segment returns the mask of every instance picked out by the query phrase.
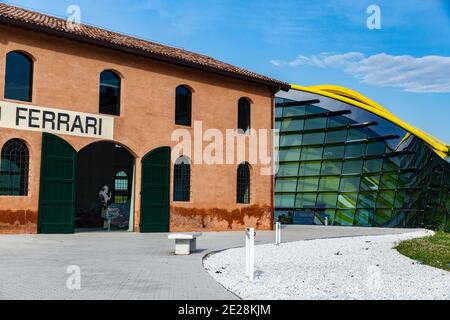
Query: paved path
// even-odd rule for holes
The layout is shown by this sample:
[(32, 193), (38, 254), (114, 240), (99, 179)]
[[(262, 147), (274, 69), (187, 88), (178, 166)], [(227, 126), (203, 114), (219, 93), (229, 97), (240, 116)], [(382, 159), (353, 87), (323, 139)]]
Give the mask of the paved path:
[[(71, 235), (0, 235), (0, 299), (169, 299), (192, 300), (237, 299), (235, 295), (229, 292), (209, 276), (203, 268), (202, 260), (205, 255), (211, 252), (244, 245), (244, 232), (208, 233), (198, 240), (198, 252), (189, 256), (173, 256), (174, 243), (168, 240), (166, 234), (114, 233), (94, 232)], [(400, 229), (356, 228), (305, 226), (290, 226), (283, 229), (283, 241), (288, 242), (310, 239), (403, 233), (412, 230)], [(81, 291), (72, 291), (67, 289), (66, 282), (69, 275), (66, 274), (67, 266), (76, 265), (81, 268)], [(272, 243), (274, 239), (274, 232), (257, 232), (256, 244)]]

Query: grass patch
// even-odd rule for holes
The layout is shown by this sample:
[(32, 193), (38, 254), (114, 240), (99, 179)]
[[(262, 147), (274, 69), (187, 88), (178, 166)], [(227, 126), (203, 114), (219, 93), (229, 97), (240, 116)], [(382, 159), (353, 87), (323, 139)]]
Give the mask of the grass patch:
[(433, 236), (420, 239), (415, 239), (401, 242), (396, 249), (402, 254), (414, 260), (420, 261), (425, 264), (438, 268), (450, 271), (449, 262), (450, 264), (450, 233), (438, 232)]

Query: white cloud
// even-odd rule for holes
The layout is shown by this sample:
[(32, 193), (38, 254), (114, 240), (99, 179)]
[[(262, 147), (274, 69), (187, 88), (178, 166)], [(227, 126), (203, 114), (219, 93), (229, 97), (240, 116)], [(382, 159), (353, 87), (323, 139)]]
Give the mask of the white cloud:
[(283, 62), (279, 60), (270, 60), (270, 63), (275, 66), (277, 67), (281, 66)]
[(450, 57), (442, 56), (433, 56), (415, 57), (408, 55), (395, 56), (384, 53), (368, 56), (358, 52), (351, 52), (343, 54), (338, 54), (324, 53), (312, 56), (299, 56), (293, 60), (285, 62), (277, 60), (272, 60), (271, 63), (278, 67), (286, 66), (293, 67), (298, 67), (304, 65), (308, 65), (323, 68), (337, 68), (341, 69), (357, 78), (363, 83), (385, 87), (393, 87), (400, 88), (407, 92), (429, 93), (433, 92), (438, 93), (450, 92)]

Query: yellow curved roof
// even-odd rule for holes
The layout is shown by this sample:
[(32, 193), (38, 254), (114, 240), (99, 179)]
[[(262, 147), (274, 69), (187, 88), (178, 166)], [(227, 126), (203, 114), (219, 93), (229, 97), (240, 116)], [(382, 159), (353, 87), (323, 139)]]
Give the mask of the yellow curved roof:
[(421, 130), (411, 125), (406, 123), (397, 117), (392, 113), (377, 103), (355, 91), (343, 87), (332, 85), (323, 85), (307, 87), (296, 85), (291, 85), (292, 89), (307, 92), (324, 96), (337, 100), (342, 101), (366, 110), (379, 116), (397, 125), (406, 131), (422, 140), (430, 146), (440, 157), (444, 159), (450, 155), (450, 146), (444, 142)]

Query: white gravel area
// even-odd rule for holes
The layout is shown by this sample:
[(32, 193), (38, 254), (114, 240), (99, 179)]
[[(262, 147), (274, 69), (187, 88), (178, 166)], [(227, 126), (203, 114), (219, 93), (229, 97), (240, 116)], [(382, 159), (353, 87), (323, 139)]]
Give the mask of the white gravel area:
[(255, 263), (256, 277), (252, 283), (245, 276), (245, 248), (240, 248), (227, 250), (208, 256), (204, 261), (204, 267), (212, 276), (217, 281), (227, 289), (245, 300), (261, 300), (265, 299), (282, 300), (350, 300), (381, 299), (386, 300), (441, 299), (450, 300), (450, 272), (423, 265), (400, 254), (394, 248), (399, 241), (428, 236), (434, 233), (426, 230), (420, 230), (411, 233), (392, 235), (329, 239), (325, 239), (287, 243), (280, 246), (270, 245), (255, 246)]

